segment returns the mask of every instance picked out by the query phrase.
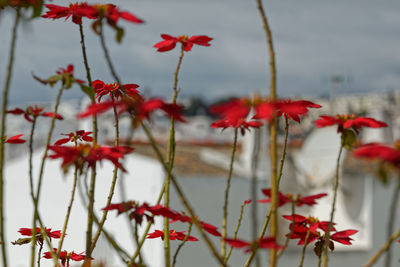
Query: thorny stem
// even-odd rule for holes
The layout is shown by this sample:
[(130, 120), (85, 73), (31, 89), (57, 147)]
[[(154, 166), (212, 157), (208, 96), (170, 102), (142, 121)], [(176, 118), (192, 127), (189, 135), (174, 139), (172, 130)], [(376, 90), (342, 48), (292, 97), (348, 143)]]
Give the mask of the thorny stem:
[[(244, 202), (241, 206), (240, 214), (239, 217), (235, 230), (233, 237), (233, 239), (236, 239), (240, 228), (243, 216), (244, 208), (246, 205)], [(231, 246), (224, 260), (224, 262), (226, 265), (231, 255), (233, 248), (232, 246)]]
[[(37, 117), (35, 116), (34, 115), (31, 127), (30, 135), (29, 140), (29, 172), (30, 192), (33, 202), (35, 198), (34, 195), (33, 172), (33, 139), (36, 123)], [(31, 266), (33, 267), (34, 266), (35, 258), (35, 254), (36, 242), (32, 242), (31, 247)], [(34, 235), (36, 239), (36, 228), (32, 228), (32, 238)]]
[[(53, 116), (51, 120), (50, 128), (48, 133), (44, 151), (41, 162), (39, 174), (38, 183), (35, 196), (32, 195), (33, 200), (34, 204), (34, 208), (33, 225), (32, 229), (36, 229), (36, 222), (38, 219), (39, 214), (38, 212), (39, 200), (44, 171), (45, 164), (47, 157), (48, 151), (48, 147), (50, 144), (52, 135), (55, 127), (55, 123), (60, 102), (61, 98), (64, 88), (64, 83), (60, 88), (57, 95), (56, 100), (56, 102), (54, 108)], [(36, 235), (33, 235), (32, 240), (33, 244), (36, 240)], [(32, 257), (34, 258), (34, 253)]]
[(292, 221), (293, 222), (291, 226), (290, 232), (285, 241), (284, 248), (277, 253), (277, 257), (279, 258), (284, 252), (288, 246), (290, 238), (294, 232), (295, 226), (295, 210), (296, 202), (294, 201), (291, 203), (291, 207)]
[[(270, 235), (276, 238), (278, 231), (277, 213), (278, 201), (278, 193), (279, 185), (277, 177), (277, 121), (274, 117), (270, 124), (269, 130), (270, 136), (270, 147), (271, 189), (271, 204), (270, 208), (271, 212), (271, 218)], [(267, 40), (270, 60), (270, 100), (275, 101), (277, 97), (276, 88), (276, 74), (275, 55), (273, 43), (271, 30), (268, 22), (266, 14), (263, 7), (262, 0), (257, 0), (257, 6), (262, 19), (265, 32)], [(277, 251), (276, 249), (270, 249), (270, 267), (275, 267), (277, 263), (277, 259), (276, 255)]]
[[(70, 201), (69, 204), (67, 208), (67, 212), (65, 218), (63, 227), (60, 239), (58, 245), (57, 251), (57, 255), (59, 258), (62, 248), (63, 242), (65, 238), (67, 227), (69, 220), (72, 207), (74, 200), (77, 183), (78, 173), (78, 168), (76, 165), (75, 168), (73, 176), (74, 177), (73, 184)], [(75, 140), (75, 142), (75, 147), (77, 144)]]
[(192, 228), (193, 223), (189, 223), (188, 230), (187, 234), (184, 239), (180, 244), (177, 249), (173, 257), (172, 267), (174, 267), (176, 263), (177, 257), (180, 251), (187, 241), (190, 236)]
[(231, 180), (233, 172), (234, 158), (235, 160), (235, 154), (237, 146), (238, 132), (238, 128), (235, 128), (234, 133), (234, 140), (233, 142), (231, 155), (230, 164), (227, 181), (225, 191), (224, 203), (223, 208), (222, 230), (221, 233), (221, 257), (224, 258), (226, 257), (226, 243), (225, 239), (227, 236), (227, 227), (229, 195)]
[[(104, 210), (100, 222), (99, 222), (97, 231), (91, 243), (90, 251), (93, 252), (93, 251), (100, 236), (101, 232), (102, 229), (107, 218), (108, 210)], [(114, 165), (112, 181), (107, 199), (106, 206), (106, 207), (110, 205), (114, 194), (116, 183), (118, 176), (118, 167)], [(113, 109), (114, 116), (115, 126), (114, 124), (115, 132), (115, 141), (114, 145), (119, 147), (119, 122), (118, 113), (116, 109), (116, 106), (114, 104)], [(114, 98), (112, 95), (112, 99), (114, 103)]]
[[(299, 267), (302, 267), (303, 265), (305, 256), (306, 248), (308, 244), (308, 240), (310, 233), (310, 231), (308, 230), (305, 238), (305, 242), (303, 247), (302, 250), (301, 258), (300, 262)], [(293, 223), (294, 225), (294, 222)]]
[(40, 267), (41, 255), (42, 250), (43, 246), (43, 243), (41, 242), (39, 247), (38, 256), (37, 263), (37, 267)]
[(339, 181), (340, 163), (341, 155), (344, 147), (343, 143), (345, 142), (342, 139), (337, 159), (336, 166), (335, 180), (334, 184), (333, 193), (333, 198), (331, 211), (329, 224), (328, 227), (326, 234), (326, 238), (324, 242), (322, 252), (323, 250), (323, 266), (326, 267), (328, 266), (328, 246), (330, 238), (330, 232), (333, 226), (333, 224), (335, 209), (337, 197), (337, 193), (339, 185)]
[[(394, 224), (396, 216), (397, 205), (399, 197), (400, 191), (400, 176), (397, 180), (398, 183), (394, 190), (390, 206), (388, 222), (387, 233), (387, 238), (389, 239), (391, 235), (394, 230)], [(385, 258), (385, 267), (390, 267), (391, 265), (391, 250), (389, 246)]]
[(101, 20), (99, 27), (100, 29), (100, 35), (99, 33), (101, 45), (103, 50), (104, 54), (106, 60), (112, 75), (118, 84), (121, 86), (121, 81), (119, 77), (116, 72), (107, 48), (105, 42), (105, 40), (103, 30), (103, 25)]
[[(16, 15), (12, 31), (11, 41), (7, 71), (3, 93), (3, 95), (1, 121), (0, 137), (3, 139), (6, 131), (6, 113), (8, 102), (8, 97), (12, 74), (16, 44), (17, 34), (17, 30), (20, 19), (20, 11), (18, 7), (16, 10)], [(7, 260), (6, 244), (5, 235), (5, 206), (4, 183), (4, 142), (0, 142), (0, 241), (3, 267), (8, 267)]]
[[(170, 174), (171, 181), (173, 184), (178, 194), (183, 205), (189, 213), (193, 223), (195, 224), (198, 230), (205, 241), (208, 247), (213, 255), (218, 261), (218, 262), (224, 266), (226, 266), (223, 259), (219, 256), (217, 251), (211, 241), (205, 233), (203, 228), (202, 228), (198, 219), (195, 214), (193, 209), (188, 202), (187, 199), (178, 183), (175, 178), (174, 175)], [(169, 168), (165, 162), (163, 157), (151, 133), (147, 127), (142, 123), (141, 125), (153, 148), (156, 154), (159, 161), (163, 167), (166, 172), (170, 172)]]
[(363, 267), (369, 267), (373, 266), (383, 253), (387, 251), (390, 247), (393, 242), (400, 237), (400, 228), (394, 233), (393, 233), (386, 243), (373, 255)]
[(283, 172), (283, 168), (285, 160), (286, 155), (288, 138), (289, 130), (289, 121), (287, 116), (286, 115), (284, 116), (285, 120), (285, 134), (283, 146), (281, 159), (280, 160), (280, 165), (279, 170), (277, 183), (279, 188), (279, 186), (282, 176)]
[[(91, 244), (92, 233), (93, 219), (94, 211), (93, 213), (94, 201), (94, 195), (96, 176), (96, 166), (94, 165), (91, 169), (91, 173), (89, 194), (88, 215), (86, 237), (86, 260), (90, 260), (91, 256), (90, 248)], [(88, 61), (86, 52), (85, 39), (83, 31), (83, 27), (82, 24), (78, 24), (79, 28), (80, 36), (81, 40), (80, 41), (82, 50), (82, 54), (86, 71), (87, 78), (89, 86), (92, 88), (92, 80), (90, 72), (90, 69)], [(93, 144), (97, 143), (98, 136), (97, 119), (97, 115), (92, 115), (93, 135)], [(91, 98), (91, 104), (95, 103), (95, 99), (93, 95)]]
[[(171, 173), (174, 165), (175, 151), (176, 144), (175, 141), (175, 121), (173, 117), (171, 117), (170, 122), (169, 140), (167, 150), (167, 164), (169, 170), (166, 175), (164, 199), (164, 206), (168, 208), (170, 200), (170, 187)], [(168, 267), (171, 265), (170, 260), (170, 244), (169, 223), (169, 219), (165, 217), (164, 220), (164, 228), (165, 232), (164, 237), (165, 264)], [(182, 44), (180, 54), (174, 75), (173, 94), (172, 103), (175, 104), (179, 93), (178, 86), (178, 77), (184, 54), (184, 49)]]

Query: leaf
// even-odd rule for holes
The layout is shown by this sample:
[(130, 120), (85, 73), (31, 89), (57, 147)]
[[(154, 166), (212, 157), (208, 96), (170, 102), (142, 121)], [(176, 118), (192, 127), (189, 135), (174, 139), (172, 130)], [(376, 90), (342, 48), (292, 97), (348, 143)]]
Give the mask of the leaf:
[(22, 245), (30, 243), (33, 240), (30, 238), (19, 238), (19, 239), (13, 242), (10, 242), (14, 245)]
[(32, 18), (40, 17), (41, 15), (44, 3), (44, 1), (38, 1), (38, 3), (33, 6), (33, 11)]
[(385, 185), (389, 184), (388, 183), (389, 175), (389, 170), (387, 166), (383, 163), (380, 163), (378, 169), (377, 178)]
[(120, 27), (116, 26), (114, 28), (116, 31), (116, 41), (119, 43), (121, 43), (122, 39), (124, 35), (124, 29)]
[(342, 135), (342, 144), (345, 148), (350, 150), (355, 143), (356, 141), (356, 134), (351, 130), (345, 130)]
[(87, 86), (83, 84), (79, 84), (81, 88), (81, 89), (85, 94), (89, 96), (89, 98), (93, 100), (94, 98), (94, 89), (91, 87)]
[(63, 82), (64, 84), (65, 89), (67, 89), (71, 88), (72, 84), (73, 86), (74, 80), (70, 75), (65, 75), (64, 78)]

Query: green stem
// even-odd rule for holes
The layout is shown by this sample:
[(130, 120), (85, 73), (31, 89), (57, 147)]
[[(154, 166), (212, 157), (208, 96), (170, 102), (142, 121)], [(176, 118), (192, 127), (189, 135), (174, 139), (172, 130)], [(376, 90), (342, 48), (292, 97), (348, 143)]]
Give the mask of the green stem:
[[(3, 95), (1, 121), (0, 137), (3, 139), (5, 135), (6, 129), (6, 113), (8, 102), (8, 97), (12, 74), (16, 44), (17, 34), (17, 30), (20, 19), (20, 11), (18, 8), (17, 11), (12, 31), (11, 41), (7, 71), (3, 93)], [(4, 179), (4, 142), (0, 142), (0, 241), (3, 267), (8, 267), (7, 258), (6, 244), (5, 233), (5, 208)]]
[[(72, 191), (70, 201), (67, 210), (61, 235), (58, 245), (57, 251), (57, 255), (59, 258), (62, 248), (63, 242), (65, 238), (67, 228), (69, 220), (72, 207), (74, 200), (76, 188), (78, 175), (78, 170), (77, 166), (75, 166)], [(75, 140), (75, 146), (77, 145)]]
[[(30, 190), (30, 194), (34, 204), (34, 198), (35, 200), (34, 194), (33, 173), (33, 140), (36, 123), (37, 117), (35, 116), (34, 115), (31, 127), (30, 135), (29, 140), (29, 174)], [(32, 228), (32, 232), (31, 253), (31, 265), (29, 266), (33, 267), (35, 262), (35, 258), (36, 240), (36, 227)]]
[[(50, 239), (47, 234), (46, 229), (44, 226), (43, 222), (42, 222), (40, 214), (38, 212), (37, 218), (37, 222), (38, 220), (41, 232), (41, 235), (46, 243), (49, 249), (49, 251), (53, 260), (55, 265), (53, 266), (58, 267), (59, 267), (58, 259), (57, 255), (54, 251)], [(32, 240), (31, 242), (33, 242)]]
[[(52, 135), (55, 127), (55, 123), (60, 102), (62, 94), (64, 89), (64, 85), (62, 85), (59, 90), (56, 99), (53, 116), (51, 120), (50, 128), (48, 134), (45, 146), (45, 149), (42, 157), (39, 174), (38, 183), (35, 196), (32, 195), (34, 206), (33, 225), (32, 229), (36, 229), (36, 222), (38, 218), (38, 209), (41, 190), (41, 186), (42, 184), (45, 164), (47, 157), (48, 151), (48, 147), (50, 144)], [(35, 236), (32, 237), (32, 242), (35, 242)], [(32, 257), (34, 258), (34, 253)]]
[(282, 155), (280, 161), (280, 165), (279, 170), (277, 183), (279, 188), (279, 186), (283, 173), (283, 168), (285, 160), (286, 155), (288, 138), (289, 130), (289, 123), (288, 118), (285, 114), (284, 119), (285, 117), (285, 135), (284, 139)]
[[(397, 205), (399, 197), (400, 189), (400, 178), (398, 178), (397, 181), (398, 183), (394, 190), (390, 206), (389, 213), (388, 223), (387, 232), (387, 239), (390, 239), (390, 237), (394, 230), (394, 224), (396, 216)], [(390, 267), (391, 265), (391, 250), (389, 246), (385, 258), (385, 267)]]
[[(277, 177), (277, 121), (274, 117), (270, 124), (269, 130), (270, 134), (270, 147), (271, 189), (271, 208), (270, 206), (271, 214), (271, 218), (270, 235), (276, 238), (278, 231), (277, 211), (278, 203), (278, 195), (279, 185)], [(262, 0), (257, 0), (257, 6), (262, 20), (265, 33), (267, 39), (268, 49), (270, 60), (270, 100), (275, 101), (277, 97), (276, 82), (276, 72), (275, 55), (272, 37), (272, 34), (262, 2)], [(275, 267), (277, 264), (277, 249), (270, 249), (270, 267)]]
[[(301, 258), (300, 262), (299, 267), (302, 267), (303, 265), (305, 256), (306, 248), (308, 244), (308, 239), (310, 234), (310, 230), (309, 232), (308, 230), (305, 238), (305, 243), (302, 250)], [(294, 222), (293, 223), (294, 225)]]
[[(93, 239), (91, 243), (90, 251), (93, 252), (93, 251), (100, 236), (102, 229), (107, 218), (108, 210), (104, 210), (99, 225), (98, 223), (98, 228)], [(112, 181), (109, 191), (108, 197), (107, 198), (106, 207), (110, 205), (113, 197), (117, 180), (118, 176), (118, 168), (116, 165), (113, 170), (113, 174)], [(119, 147), (119, 122), (118, 113), (116, 109), (116, 106), (114, 104), (113, 109), (115, 125), (114, 124), (115, 131), (115, 141), (114, 145)], [(114, 101), (114, 97), (112, 97), (113, 103)]]
[(293, 222), (291, 227), (290, 232), (285, 241), (284, 248), (277, 253), (277, 257), (279, 258), (284, 252), (288, 246), (290, 239), (290, 238), (294, 232), (295, 226), (295, 209), (296, 203), (294, 200), (291, 204), (291, 206), (292, 222)]
[(41, 242), (39, 247), (38, 256), (37, 263), (37, 267), (40, 267), (41, 255), (42, 250), (43, 246), (43, 242)]
[(363, 267), (369, 267), (373, 266), (376, 262), (383, 254), (385, 252), (389, 249), (392, 243), (400, 237), (400, 228), (394, 233), (393, 233), (386, 243), (375, 253)]
[(193, 223), (189, 223), (188, 230), (187, 234), (184, 239), (178, 247), (173, 257), (173, 261), (172, 266), (173, 267), (175, 266), (177, 259), (177, 257), (180, 251), (187, 241), (190, 236), (192, 228)]
[(100, 29), (100, 35), (99, 33), (101, 45), (103, 50), (104, 54), (106, 60), (112, 75), (117, 83), (121, 86), (122, 86), (121, 81), (119, 77), (116, 72), (110, 56), (107, 48), (105, 42), (105, 40), (103, 32), (103, 25), (101, 20), (99, 27)]
[[(236, 239), (240, 228), (243, 216), (244, 208), (246, 205), (245, 203), (241, 205), (240, 215), (237, 223), (235, 231), (233, 237), (233, 239)], [(226, 257), (225, 258), (224, 262), (226, 265), (231, 255), (233, 248), (232, 246), (231, 246), (228, 252)]]
[[(175, 139), (175, 121), (173, 117), (171, 117), (170, 122), (169, 140), (167, 150), (167, 163), (169, 171), (167, 172), (166, 177), (164, 199), (164, 206), (168, 208), (170, 201), (170, 187), (171, 173), (174, 165), (175, 151), (176, 144)], [(169, 223), (169, 219), (165, 217), (164, 220), (164, 232), (165, 230), (164, 239), (164, 246), (166, 267), (168, 267), (171, 265), (170, 260), (170, 244)], [(173, 96), (172, 103), (175, 104), (179, 93), (178, 86), (178, 77), (184, 54), (184, 49), (182, 44), (180, 54), (174, 75)]]
[(340, 162), (340, 161), (342, 153), (344, 147), (342, 139), (337, 159), (336, 166), (335, 180), (334, 184), (333, 193), (333, 198), (331, 211), (329, 224), (328, 227), (325, 240), (323, 246), (323, 266), (326, 267), (328, 266), (328, 246), (330, 238), (330, 232), (333, 226), (334, 215), (336, 206), (337, 194), (339, 183)]
[(222, 230), (221, 233), (221, 257), (224, 258), (226, 257), (226, 243), (225, 239), (227, 236), (227, 227), (229, 195), (229, 193), (233, 171), (234, 160), (235, 158), (235, 154), (237, 146), (238, 132), (238, 128), (235, 128), (234, 134), (234, 138), (231, 155), (230, 164), (227, 181), (225, 191), (224, 203), (223, 208)]

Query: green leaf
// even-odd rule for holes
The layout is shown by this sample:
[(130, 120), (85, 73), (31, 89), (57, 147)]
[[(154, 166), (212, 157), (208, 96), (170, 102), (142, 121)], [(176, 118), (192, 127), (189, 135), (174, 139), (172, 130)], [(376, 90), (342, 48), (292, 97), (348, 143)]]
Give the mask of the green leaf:
[(355, 143), (356, 141), (356, 134), (351, 130), (345, 130), (342, 134), (342, 144), (345, 148), (350, 150)]
[(114, 27), (116, 31), (116, 41), (119, 43), (121, 43), (122, 39), (124, 35), (124, 29), (120, 27), (116, 26)]
[(90, 99), (94, 99), (94, 89), (91, 87), (87, 86), (83, 84), (80, 84), (81, 89), (85, 94), (89, 96)]
[(379, 180), (385, 185), (389, 184), (388, 183), (389, 175), (390, 170), (389, 170), (388, 166), (383, 163), (380, 163), (378, 169), (377, 176), (378, 180)]
[(41, 15), (44, 3), (44, 1), (40, 1), (40, 2), (34, 5), (33, 7), (33, 11), (32, 18), (40, 17)]
[(30, 243), (33, 240), (30, 238), (19, 238), (19, 239), (13, 242), (10, 242), (14, 245), (22, 245)]
[(63, 82), (64, 84), (65, 89), (67, 89), (71, 88), (72, 84), (73, 86), (74, 81), (73, 77), (72, 77), (69, 75), (65, 75), (64, 78)]

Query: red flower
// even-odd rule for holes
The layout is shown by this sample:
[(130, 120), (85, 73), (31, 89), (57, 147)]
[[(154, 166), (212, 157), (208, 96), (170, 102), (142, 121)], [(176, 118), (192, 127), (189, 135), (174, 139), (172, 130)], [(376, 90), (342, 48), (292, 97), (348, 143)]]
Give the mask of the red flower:
[(351, 242), (353, 239), (348, 236), (350, 236), (355, 234), (359, 231), (350, 229), (351, 230), (348, 230), (337, 232), (331, 235), (330, 234), (330, 239), (334, 241), (338, 242), (345, 245), (349, 245), (353, 244)]
[[(292, 202), (296, 203), (296, 206), (301, 207), (302, 205), (306, 205), (311, 206), (315, 204), (317, 204), (314, 200), (327, 196), (327, 194), (325, 193), (321, 193), (319, 194), (302, 197), (299, 195), (296, 196), (296, 198), (293, 198), (292, 194), (287, 194), (285, 195), (280, 192), (278, 192), (278, 196), (279, 200), (278, 205), (279, 207), (284, 205), (287, 203), (292, 203)], [(268, 198), (266, 199), (260, 200), (257, 202), (262, 203), (268, 203), (272, 200), (270, 200), (271, 194), (271, 189), (262, 189), (263, 194), (267, 196)]]
[(55, 153), (47, 157), (54, 159), (60, 158), (64, 159), (61, 166), (66, 172), (71, 164), (75, 164), (79, 169), (83, 168), (85, 163), (90, 167), (94, 165), (97, 161), (101, 161), (105, 159), (111, 161), (115, 166), (119, 168), (124, 172), (127, 172), (119, 162), (119, 159), (123, 158), (125, 154), (131, 153), (133, 150), (133, 148), (125, 147), (121, 146), (111, 147), (94, 146), (94, 147), (89, 144), (80, 144), (77, 146), (51, 146), (47, 147)]
[[(43, 107), (31, 106), (30, 106), (25, 109), (27, 110), (23, 110), (19, 108), (16, 108), (12, 110), (8, 110), (7, 113), (10, 113), (15, 115), (19, 115), (23, 114), (25, 119), (30, 122), (33, 122), (33, 118), (36, 118), (40, 116), (44, 117), (48, 117), (52, 118), (54, 114), (53, 112), (43, 112)], [(60, 114), (56, 114), (56, 119), (61, 120), (63, 120), (63, 118)]]
[[(46, 228), (46, 232), (49, 237), (57, 239), (61, 237), (61, 231), (59, 230), (55, 231), (51, 231), (51, 228)], [(20, 228), (18, 232), (22, 235), (25, 236), (32, 236), (32, 228)], [(41, 235), (41, 230), (38, 226), (36, 229), (36, 235), (37, 233), (40, 237)]]
[(125, 11), (120, 11), (115, 5), (111, 4), (106, 4), (102, 5), (100, 4), (96, 4), (98, 5), (94, 5), (94, 7), (97, 11), (97, 16), (101, 18), (103, 18), (103, 17), (107, 19), (107, 23), (112, 26), (115, 26), (120, 18), (132, 23), (143, 23), (144, 21), (136, 17), (136, 16), (129, 12)]
[(60, 139), (53, 144), (57, 146), (62, 145), (71, 141), (72, 142), (83, 141), (92, 142), (93, 140), (93, 139), (90, 135), (93, 133), (91, 132), (86, 132), (83, 130), (79, 130), (74, 133), (72, 132), (68, 134), (61, 134), (69, 137)]
[(13, 136), (8, 139), (7, 140), (5, 136), (4, 139), (4, 143), (17, 144), (25, 143), (27, 141), (19, 138), (24, 135), (22, 134), (18, 134), (20, 135)]
[(48, 4), (44, 5), (49, 9), (42, 17), (44, 18), (57, 19), (65, 17), (67, 21), (67, 19), (71, 16), (72, 16), (72, 21), (76, 24), (82, 24), (82, 17), (86, 17), (90, 19), (94, 19), (98, 17), (98, 14), (96, 9), (92, 6), (84, 2), (85, 3), (79, 3), (71, 4), (67, 7), (60, 6), (52, 4)]
[(240, 129), (241, 135), (243, 135), (245, 134), (245, 130), (249, 130), (250, 127), (254, 128), (258, 128), (262, 126), (263, 124), (262, 122), (258, 121), (236, 121), (236, 124), (232, 124), (227, 120), (220, 120), (211, 124), (211, 127), (214, 128), (222, 128), (222, 130), (226, 130), (224, 129), (231, 127)]
[(134, 96), (123, 97), (118, 101), (109, 101), (101, 103), (97, 103), (89, 105), (86, 111), (82, 112), (78, 114), (78, 118), (82, 118), (87, 117), (92, 115), (104, 113), (115, 105), (119, 113), (122, 113), (126, 111), (134, 115), (136, 124), (139, 122), (150, 118), (151, 113), (158, 109), (163, 111), (169, 116), (173, 118), (178, 121), (184, 122), (186, 120), (182, 117), (182, 113), (183, 107), (177, 104), (172, 104), (166, 103), (160, 99), (153, 99), (147, 100), (138, 94)]
[[(177, 232), (174, 230), (169, 230), (170, 236), (170, 240), (179, 240), (183, 241), (186, 238), (185, 231)], [(147, 238), (152, 239), (156, 238), (161, 237), (162, 240), (164, 240), (164, 232), (159, 230), (155, 230), (153, 233), (149, 233), (147, 236)], [(198, 241), (197, 237), (189, 236), (187, 240), (188, 241)]]
[(34, 75), (33, 76), (36, 80), (43, 84), (47, 85), (48, 84), (52, 87), (59, 81), (61, 81), (65, 89), (68, 89), (72, 87), (72, 86), (75, 82), (81, 85), (82, 87), (85, 82), (82, 80), (78, 79), (74, 77), (74, 68), (72, 64), (69, 64), (66, 69), (60, 67), (58, 71), (56, 71), (57, 74), (50, 77), (46, 79), (42, 79)]
[(367, 117), (356, 117), (356, 115), (336, 115), (335, 117), (331, 116), (322, 115), (318, 120), (314, 121), (315, 125), (319, 128), (335, 125), (335, 123), (338, 127), (338, 132), (343, 133), (347, 129), (353, 129), (357, 133), (360, 128), (365, 127), (376, 128), (387, 127), (387, 124), (383, 122), (375, 120), (375, 119)]
[(271, 237), (264, 237), (262, 238), (257, 240), (253, 242), (244, 241), (240, 239), (233, 239), (225, 238), (224, 240), (233, 247), (236, 248), (245, 248), (245, 253), (251, 252), (255, 247), (256, 247), (264, 249), (281, 249), (284, 247), (277, 244), (276, 243), (275, 238)]
[[(87, 257), (83, 254), (84, 252), (77, 254), (74, 252), (68, 252), (64, 250), (65, 251), (61, 251), (60, 254), (59, 258), (63, 267), (65, 266), (65, 263), (67, 263), (66, 267), (69, 267), (69, 261), (71, 260), (76, 261), (80, 261), (85, 260), (85, 257)], [(44, 258), (48, 259), (52, 259), (51, 253), (49, 252), (44, 252), (43, 255)], [(55, 247), (54, 249), (54, 253), (57, 253), (57, 249)], [(90, 258), (90, 260), (93, 260), (93, 258)]]
[(157, 48), (158, 53), (159, 52), (165, 52), (174, 49), (177, 43), (181, 43), (184, 50), (185, 51), (187, 52), (191, 50), (194, 44), (204, 46), (210, 46), (210, 41), (214, 39), (204, 35), (203, 35), (188, 37), (188, 35), (181, 35), (176, 37), (166, 34), (161, 34), (162, 39), (164, 39), (163, 41), (156, 43), (153, 47)]
[(400, 151), (399, 149), (388, 146), (381, 144), (375, 143), (372, 143), (361, 146), (354, 150), (353, 154), (357, 157), (360, 157), (370, 159), (378, 159), (384, 162), (387, 162), (391, 164), (397, 168), (400, 168)]
[(300, 123), (300, 116), (303, 116), (307, 114), (309, 108), (319, 108), (323, 107), (319, 105), (309, 101), (301, 100), (296, 101), (290, 100), (280, 100), (275, 103), (277, 110), (278, 114), (276, 115), (281, 116), (283, 113), (288, 119), (292, 119), (299, 123)]
[(96, 80), (94, 81), (93, 82), (93, 87), (95, 91), (97, 99), (99, 103), (101, 99), (104, 95), (109, 95), (112, 99), (116, 98), (117, 99), (121, 98), (124, 94), (132, 95), (140, 93), (135, 89), (139, 87), (139, 85), (135, 84), (126, 84), (121, 86), (117, 83), (116, 82), (111, 84), (112, 83), (106, 84), (100, 80)]

